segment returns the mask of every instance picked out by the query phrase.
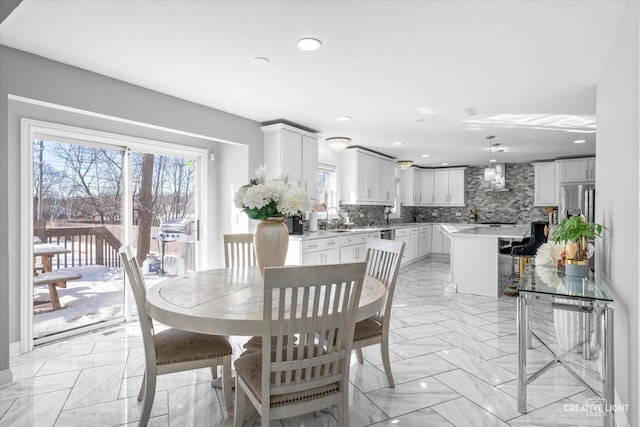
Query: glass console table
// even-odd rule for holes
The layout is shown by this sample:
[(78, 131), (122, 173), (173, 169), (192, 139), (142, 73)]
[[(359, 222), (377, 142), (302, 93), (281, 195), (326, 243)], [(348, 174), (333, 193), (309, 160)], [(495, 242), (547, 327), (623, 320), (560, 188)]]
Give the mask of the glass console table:
[[(613, 310), (611, 306), (613, 299), (604, 285), (592, 277), (582, 278), (567, 276), (554, 266), (528, 265), (519, 283), (518, 290), (517, 321), (518, 357), (518, 412), (527, 413), (527, 385), (557, 364), (561, 365), (599, 400), (606, 426), (614, 426), (614, 382), (613, 339)], [(533, 304), (540, 302), (551, 303), (553, 308), (579, 313), (585, 318), (582, 338), (579, 344), (558, 356), (530, 329), (530, 312)], [(596, 356), (601, 347), (602, 367), (603, 367), (602, 392), (596, 391), (564, 361), (563, 357), (581, 345), (583, 349), (583, 356), (587, 359), (592, 357), (590, 341), (591, 337), (590, 320), (592, 316), (594, 321), (595, 350)], [(531, 341), (533, 336), (553, 355), (554, 359), (535, 373), (527, 377), (527, 348), (532, 348)]]

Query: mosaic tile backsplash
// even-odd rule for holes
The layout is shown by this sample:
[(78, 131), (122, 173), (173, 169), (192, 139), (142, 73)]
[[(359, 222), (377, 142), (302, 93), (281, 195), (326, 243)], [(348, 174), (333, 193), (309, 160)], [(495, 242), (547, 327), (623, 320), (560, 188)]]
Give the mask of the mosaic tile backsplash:
[[(477, 222), (485, 222), (489, 221), (504, 222), (529, 223), (536, 220), (547, 220), (548, 216), (544, 207), (534, 207), (534, 166), (530, 164), (506, 164), (505, 179), (507, 191), (501, 192), (490, 192), (486, 191), (487, 186), (484, 180), (484, 168), (478, 167), (467, 167), (466, 207), (425, 207), (403, 206), (401, 212), (401, 218), (390, 219), (391, 223), (421, 222), (469, 222), (470, 208), (475, 208), (477, 212)], [(346, 205), (340, 205), (340, 210), (343, 215), (349, 216), (350, 221), (355, 227), (370, 225), (371, 221), (377, 224), (383, 224), (385, 220), (384, 206)]]

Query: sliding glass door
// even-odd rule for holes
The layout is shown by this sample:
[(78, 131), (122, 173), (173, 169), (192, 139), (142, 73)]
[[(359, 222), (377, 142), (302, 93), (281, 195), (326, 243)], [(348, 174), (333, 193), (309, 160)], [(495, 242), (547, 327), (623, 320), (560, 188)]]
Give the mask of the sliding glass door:
[(149, 286), (168, 277), (195, 269), (197, 233), (197, 205), (196, 178), (199, 172), (197, 155), (165, 144), (158, 148), (136, 141), (112, 139), (113, 144), (92, 141), (80, 134), (75, 137), (57, 135), (53, 132), (32, 138), (33, 188), (33, 270), (28, 273), (33, 279), (33, 337), (35, 343), (45, 342), (78, 332), (105, 326), (123, 321), (130, 312), (125, 303), (125, 281), (118, 250), (125, 243), (137, 249), (137, 256)]

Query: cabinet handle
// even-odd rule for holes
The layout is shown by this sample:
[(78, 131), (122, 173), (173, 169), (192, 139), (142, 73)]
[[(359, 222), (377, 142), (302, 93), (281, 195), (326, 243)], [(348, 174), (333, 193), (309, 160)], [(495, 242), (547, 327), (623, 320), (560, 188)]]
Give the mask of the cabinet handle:
[(335, 245), (335, 241), (330, 241), (326, 244), (329, 245)]
[(589, 170), (585, 170), (585, 179), (588, 179), (589, 178), (588, 171)]

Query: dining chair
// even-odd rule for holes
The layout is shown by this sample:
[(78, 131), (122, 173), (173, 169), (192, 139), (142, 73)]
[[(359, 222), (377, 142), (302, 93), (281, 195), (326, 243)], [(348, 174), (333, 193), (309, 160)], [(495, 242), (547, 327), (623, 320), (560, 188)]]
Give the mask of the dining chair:
[(239, 233), (235, 234), (223, 234), (225, 262), (225, 267), (244, 267), (257, 265), (257, 261), (253, 241), (253, 234), (249, 233)]
[[(274, 336), (276, 340), (275, 348), (242, 356), (235, 361), (236, 377), (236, 394), (234, 426), (244, 426), (246, 416), (255, 409), (262, 418), (262, 425), (268, 425), (269, 421), (296, 416), (336, 405), (338, 424), (345, 427), (349, 426), (348, 415), (348, 374), (355, 319), (364, 280), (366, 263), (355, 263), (265, 268), (264, 273), (263, 342)], [(328, 336), (328, 340), (320, 342), (319, 337)], [(252, 406), (247, 409), (247, 400)], [(294, 337), (299, 341), (294, 344)]]
[(222, 388), (226, 407), (229, 414), (233, 413), (231, 374), (232, 348), (227, 338), (222, 336), (203, 334), (172, 328), (166, 329), (159, 332), (155, 332), (152, 318), (148, 314), (145, 307), (146, 295), (146, 287), (144, 279), (134, 253), (130, 246), (123, 246), (119, 250), (128, 280), (134, 295), (143, 339), (145, 355), (145, 371), (142, 384), (138, 396), (138, 401), (144, 400), (143, 407), (138, 426), (147, 426), (154, 398), (156, 386), (156, 376), (164, 374), (202, 368), (211, 367), (213, 379), (217, 378), (217, 367), (222, 365)]
[(358, 362), (362, 364), (364, 360), (362, 348), (380, 343), (381, 355), (386, 376), (390, 389), (395, 386), (390, 364), (389, 351), (389, 325), (393, 298), (396, 281), (405, 246), (404, 242), (394, 240), (368, 239), (366, 246), (367, 254), (366, 259), (367, 265), (366, 274), (379, 280), (385, 284), (386, 289), (384, 306), (376, 315), (356, 323), (353, 346), (356, 352)]
[[(257, 266), (257, 261), (253, 240), (253, 234), (249, 233), (238, 233), (234, 234), (223, 234), (225, 262), (225, 267), (242, 267)], [(252, 352), (261, 351), (262, 347), (262, 336), (253, 336), (243, 345), (243, 349), (247, 352)]]

